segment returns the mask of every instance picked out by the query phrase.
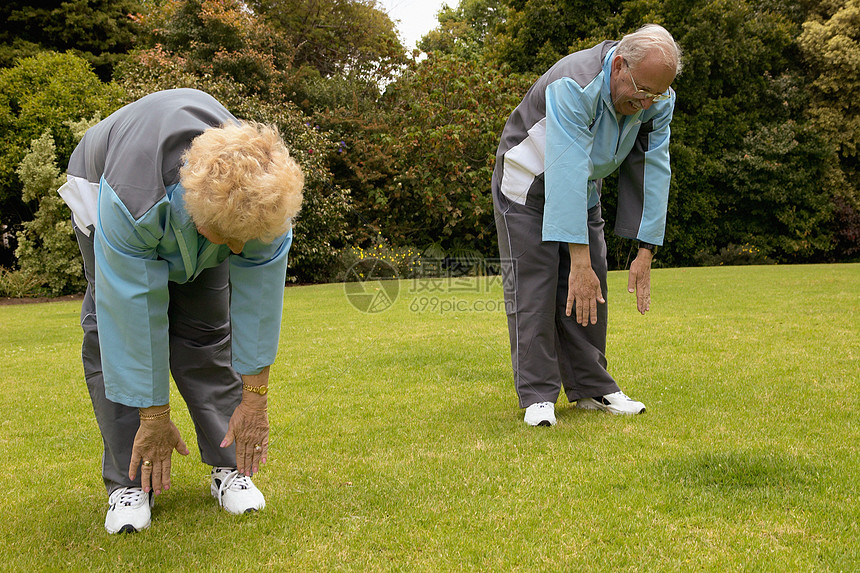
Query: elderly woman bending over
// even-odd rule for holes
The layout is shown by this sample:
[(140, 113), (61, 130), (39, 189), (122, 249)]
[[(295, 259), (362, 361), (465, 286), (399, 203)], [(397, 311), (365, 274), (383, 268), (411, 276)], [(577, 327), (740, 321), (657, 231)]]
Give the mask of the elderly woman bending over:
[(277, 353), (288, 252), (292, 241), (291, 222), (300, 209), (304, 176), (274, 128), (238, 120), (210, 95), (192, 89), (176, 89), (152, 94), (122, 108), (89, 130), (71, 156), (67, 182), (59, 192), (71, 208), (88, 284), (81, 312), (84, 372), (104, 446), (102, 471), (110, 501), (105, 523), (108, 533), (137, 531), (149, 527), (154, 496), (171, 487), (171, 452), (190, 453), (171, 419), (169, 378), (171, 374), (193, 420), (202, 461), (211, 467), (211, 492), (221, 506), (235, 515), (264, 508), (264, 497), (250, 479), (267, 457), (268, 439), (267, 396), (270, 367)]

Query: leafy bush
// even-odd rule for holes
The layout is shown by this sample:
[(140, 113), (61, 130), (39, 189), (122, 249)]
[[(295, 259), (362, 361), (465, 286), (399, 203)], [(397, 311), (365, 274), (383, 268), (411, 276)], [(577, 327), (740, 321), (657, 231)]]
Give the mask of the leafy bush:
[(395, 83), (389, 86), (379, 108), (371, 113), (361, 109), (336, 109), (320, 115), (320, 121), (346, 141), (345, 152), (332, 157), (334, 174), (353, 189), (358, 245), (371, 240), (380, 232), (393, 244), (402, 246), (439, 244), (445, 251), (463, 243), (488, 255), (496, 253), (492, 200), (489, 189), (499, 135), (506, 119), (531, 83), (529, 79), (506, 75), (497, 70), (449, 55), (432, 56), (415, 64)]
[(358, 275), (349, 271), (367, 261), (380, 261), (392, 269), (392, 278), (411, 278), (421, 273), (422, 259), (418, 250), (412, 247), (400, 247), (392, 246), (379, 234), (373, 246), (366, 249), (355, 246), (344, 249), (341, 254), (341, 271), (338, 276), (338, 280), (357, 280)]
[(712, 254), (701, 252), (697, 255), (697, 262), (704, 266), (723, 266), (774, 264), (774, 261), (770, 260), (760, 248), (747, 243), (748, 244), (738, 245), (731, 244), (726, 247), (721, 248), (717, 254)]
[(26, 218), (27, 208), (21, 202), (21, 183), (16, 169), (29, 149), (31, 142), (49, 131), (57, 148), (58, 163), (65, 166), (76, 142), (66, 121), (93, 117), (97, 112), (105, 115), (120, 106), (120, 90), (115, 86), (101, 83), (86, 61), (74, 55), (44, 52), (32, 57), (21, 59), (14, 67), (0, 70), (0, 145), (0, 221), (10, 226), (17, 225)]
[(120, 92), (116, 86), (101, 83), (85, 60), (75, 55), (44, 52), (36, 56), (20, 60), (15, 67), (0, 70), (0, 132), (4, 133), (0, 141), (0, 198), (20, 195), (20, 182), (16, 174), (17, 167), (27, 152), (32, 141), (39, 138), (49, 129), (56, 145), (60, 163), (67, 161), (76, 143), (66, 121), (92, 117), (96, 112), (105, 115), (120, 106)]
[(56, 164), (56, 152), (52, 136), (47, 131), (32, 143), (30, 151), (25, 157), (17, 170), (23, 185), (23, 197), (25, 201), (38, 203), (38, 209), (33, 220), (23, 223), (23, 230), (17, 234), (18, 246), (16, 253), (22, 276), (50, 297), (84, 291), (85, 281), (81, 259), (70, 218), (71, 212), (57, 193), (57, 189), (63, 184), (64, 178)]
[(11, 270), (0, 267), (0, 297), (6, 297), (19, 298), (41, 296), (39, 279), (19, 270)]
[(810, 6), (810, 14), (797, 41), (809, 69), (812, 80), (807, 87), (811, 100), (808, 113), (824, 142), (835, 149), (835, 155), (827, 164), (827, 175), (822, 184), (822, 193), (833, 197), (834, 218), (833, 223), (834, 247), (834, 260), (856, 260), (860, 250), (860, 148), (860, 110), (856, 104), (857, 92), (857, 71), (860, 64), (860, 2), (854, 1), (818, 2)]
[(73, 122), (99, 114), (107, 115), (122, 103), (118, 86), (102, 84), (86, 61), (74, 55), (43, 52), (33, 57), (20, 59), (14, 67), (0, 70), (0, 170), (0, 227), (7, 226), (21, 242), (15, 252), (26, 280), (20, 284), (35, 284), (47, 294), (71, 293), (82, 285), (78, 270), (80, 257), (71, 234), (70, 214), (55, 191), (62, 182), (59, 176), (80, 136), (73, 132)]

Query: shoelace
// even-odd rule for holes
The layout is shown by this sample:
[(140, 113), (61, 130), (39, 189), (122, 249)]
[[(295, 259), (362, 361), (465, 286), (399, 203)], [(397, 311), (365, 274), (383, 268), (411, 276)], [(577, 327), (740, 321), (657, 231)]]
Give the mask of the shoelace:
[(226, 490), (243, 490), (250, 489), (251, 482), (249, 477), (239, 474), (238, 470), (233, 470), (224, 477), (219, 486), (218, 493), (219, 505), (223, 507), (223, 495)]
[(124, 492), (120, 494), (118, 499), (116, 500), (115, 505), (120, 505), (131, 506), (139, 504), (144, 494), (143, 490), (139, 488), (126, 488)]

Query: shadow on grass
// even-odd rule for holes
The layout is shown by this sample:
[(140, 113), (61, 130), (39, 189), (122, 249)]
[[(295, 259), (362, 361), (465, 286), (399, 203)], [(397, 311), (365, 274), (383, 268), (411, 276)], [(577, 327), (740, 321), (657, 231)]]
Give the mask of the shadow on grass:
[(798, 459), (778, 453), (754, 451), (726, 451), (701, 453), (665, 460), (658, 464), (658, 473), (664, 480), (688, 487), (715, 488), (726, 490), (745, 490), (763, 488), (775, 488), (796, 489), (815, 482), (820, 472), (814, 465), (802, 459)]

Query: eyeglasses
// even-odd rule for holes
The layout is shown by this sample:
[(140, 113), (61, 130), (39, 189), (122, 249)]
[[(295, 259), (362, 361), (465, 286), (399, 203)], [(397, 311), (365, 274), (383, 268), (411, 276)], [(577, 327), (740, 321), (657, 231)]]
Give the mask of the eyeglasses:
[(662, 101), (670, 99), (670, 95), (667, 93), (659, 94), (655, 94), (638, 88), (630, 70), (630, 67), (625, 58), (624, 62), (629, 75), (635, 91), (632, 95), (637, 99), (642, 100), (650, 99), (653, 102)]

